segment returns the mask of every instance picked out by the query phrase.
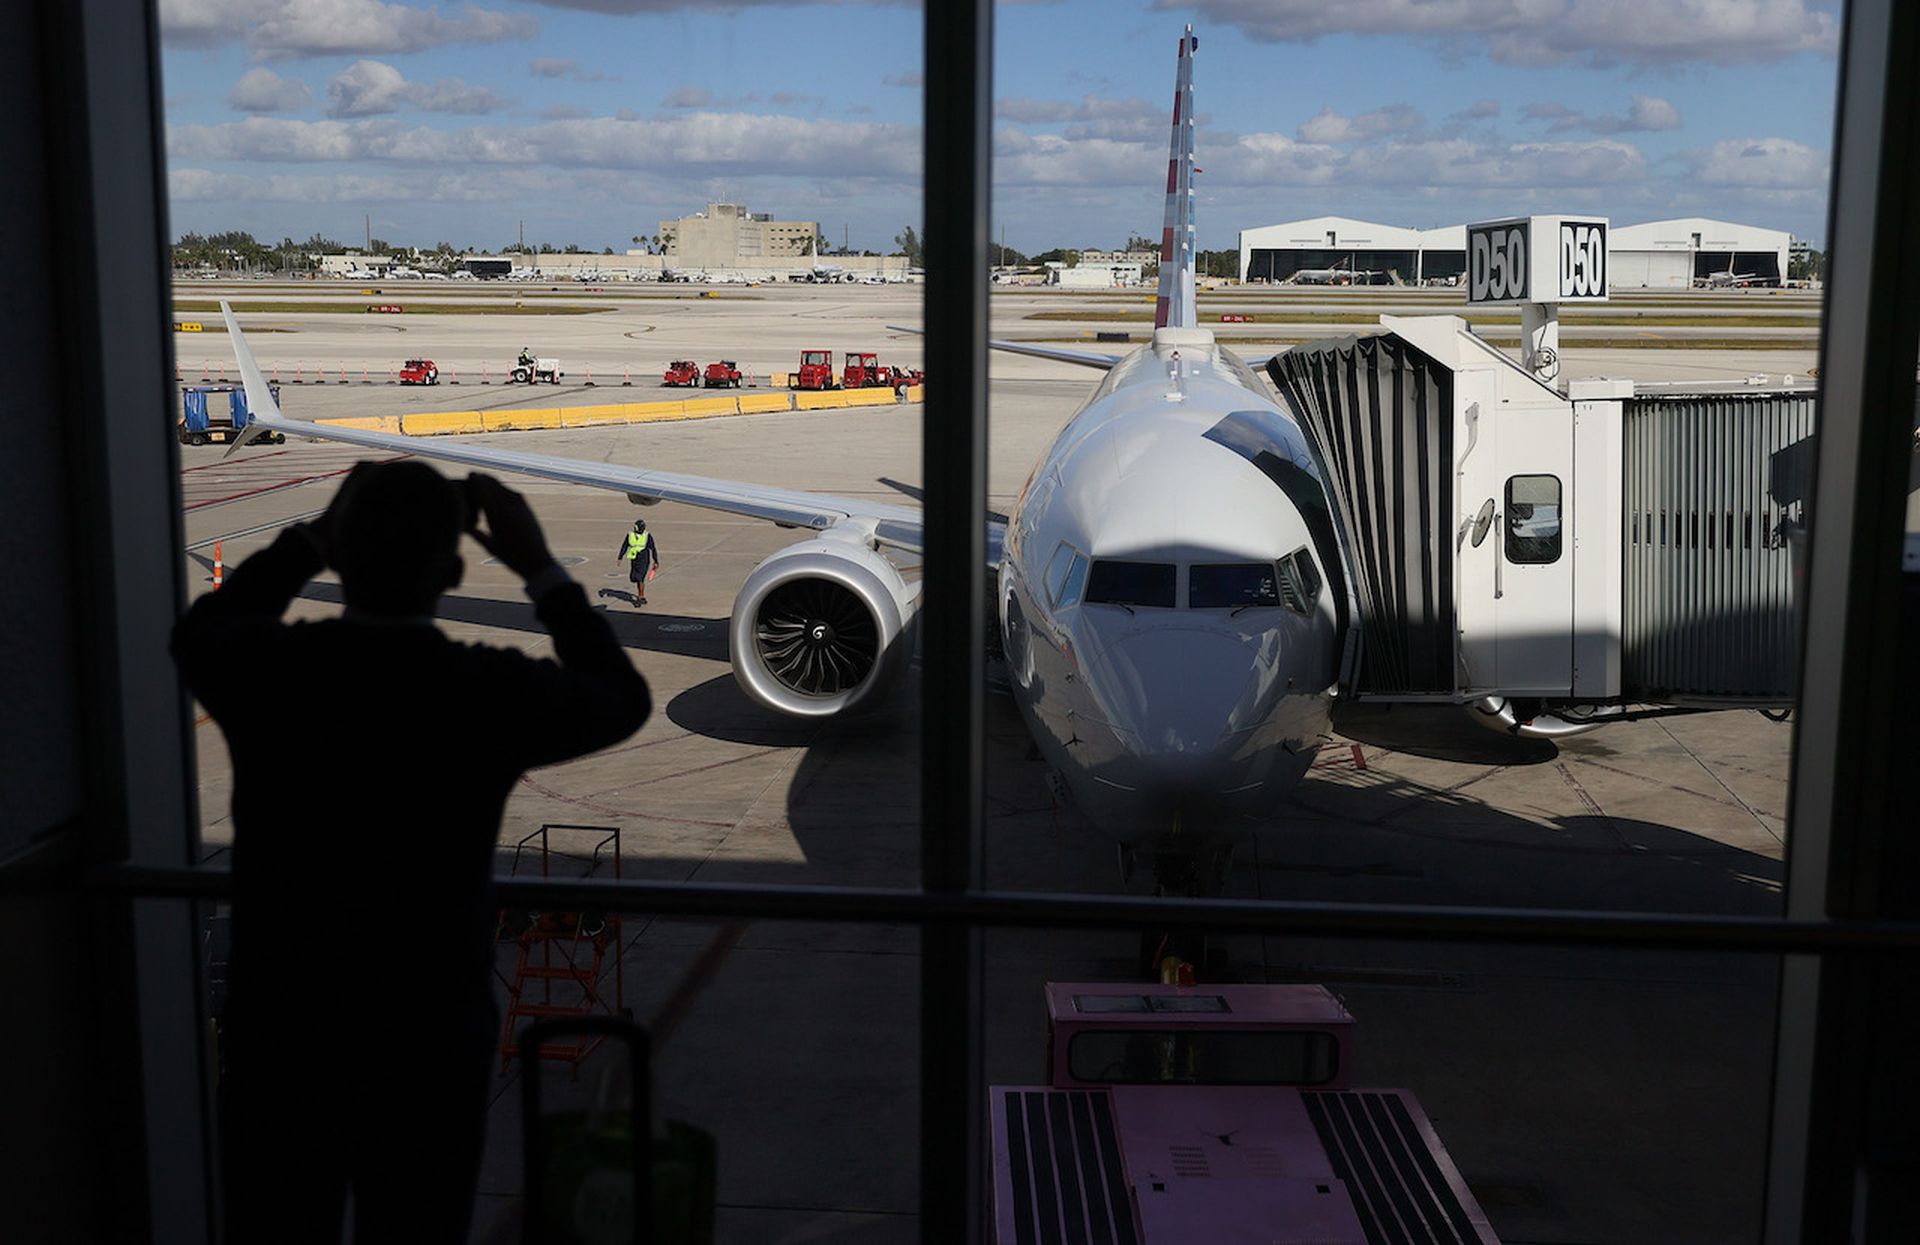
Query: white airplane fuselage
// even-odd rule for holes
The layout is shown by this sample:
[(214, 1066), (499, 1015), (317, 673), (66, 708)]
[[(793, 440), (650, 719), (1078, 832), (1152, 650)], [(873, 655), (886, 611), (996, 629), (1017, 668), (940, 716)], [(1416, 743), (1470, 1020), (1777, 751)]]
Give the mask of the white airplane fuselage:
[[(999, 618), (1012, 691), (1045, 759), (1063, 774), (1077, 802), (1098, 826), (1124, 842), (1183, 828), (1199, 831), (1269, 814), (1304, 774), (1327, 731), (1340, 642), (1334, 596), (1345, 582), (1336, 550), (1319, 547), (1298, 505), (1250, 455), (1256, 441), (1303, 473), (1292, 480), (1319, 478), (1305, 434), (1241, 361), (1214, 345), (1206, 330), (1161, 330), (1154, 341), (1114, 367), (1037, 465), (1012, 514), (1000, 567)], [(1132, 603), (1091, 599), (1102, 562), (1150, 564), (1157, 588), (1173, 568), (1171, 596), (1134, 592)], [(1311, 600), (1280, 600), (1276, 585), (1292, 556), (1312, 559)], [(1274, 578), (1276, 596), (1256, 590), (1254, 604), (1221, 603), (1218, 577), (1250, 583), (1261, 566)]]

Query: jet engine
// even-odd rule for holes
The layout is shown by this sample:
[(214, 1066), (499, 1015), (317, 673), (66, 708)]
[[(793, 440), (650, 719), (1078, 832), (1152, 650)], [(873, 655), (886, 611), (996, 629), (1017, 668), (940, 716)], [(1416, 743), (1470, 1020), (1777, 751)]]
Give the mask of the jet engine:
[(734, 602), (730, 627), (732, 666), (739, 685), (754, 700), (785, 715), (820, 718), (836, 715), (877, 700), (906, 664), (906, 646), (899, 641), (918, 604), (918, 585), (908, 585), (891, 563), (865, 545), (828, 535), (783, 549), (762, 562), (747, 578)]

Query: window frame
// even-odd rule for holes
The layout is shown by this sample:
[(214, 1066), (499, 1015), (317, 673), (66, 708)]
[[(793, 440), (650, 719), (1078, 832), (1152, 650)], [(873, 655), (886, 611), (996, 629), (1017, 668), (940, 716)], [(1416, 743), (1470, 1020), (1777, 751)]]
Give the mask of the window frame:
[[(1895, 834), (1912, 802), (1888, 741), (1904, 710), (1887, 678), (1906, 635), (1900, 550), (1908, 455), (1889, 451), (1908, 439), (1920, 306), (1907, 295), (1920, 275), (1919, 99), (1906, 67), (1920, 56), (1920, 12), (1890, 0), (1851, 0), (1843, 15), (1829, 238), (1840, 236), (1828, 276), (1815, 494), (1830, 501), (1810, 533), (1785, 917), (1763, 918), (997, 893), (983, 888), (986, 415), (992, 1), (957, 0), (925, 7), (925, 315), (929, 390), (923, 416), (926, 526), (920, 890), (526, 880), (502, 882), (501, 897), (518, 904), (684, 915), (906, 923), (921, 929), (921, 1239), (958, 1242), (978, 1239), (982, 1161), (980, 930), (987, 928), (1173, 928), (1328, 936), (1757, 952), (1785, 955), (1765, 1239), (1842, 1239), (1873, 1185), (1848, 1179), (1878, 1126), (1855, 1110), (1874, 1068), (1857, 1017), (1878, 1001), (1874, 973), (1909, 971), (1920, 948), (1920, 912), (1880, 865), (1912, 857)], [(163, 650), (170, 619), (153, 601), (180, 603), (177, 469), (153, 406), (170, 407), (171, 392), (158, 384), (141, 400), (75, 403), (93, 461), (67, 484), (97, 526), (167, 547), (153, 557), (115, 556), (86, 589), (98, 612), (81, 643), (112, 684), (89, 703), (108, 775), (87, 820), (86, 884), (142, 926), (130, 999), (151, 1023), (197, 989), (187, 900), (229, 894), (227, 871), (190, 864), (195, 793), (182, 766), (193, 734)], [(61, 314), (81, 334), (90, 371), (167, 370), (165, 208), (156, 11), (88, 1), (45, 7), (49, 124), (81, 155), (74, 185), (47, 188), (69, 205), (77, 266), (93, 289)], [(210, 1097), (194, 1065), (205, 1053), (168, 1031), (143, 1047), (142, 1098), (128, 1118), (144, 1128), (145, 1191), (155, 1239), (203, 1239), (211, 1188), (204, 1154)], [(152, 225), (125, 228), (141, 204), (152, 205)], [(179, 1109), (198, 1090), (199, 1114)]]

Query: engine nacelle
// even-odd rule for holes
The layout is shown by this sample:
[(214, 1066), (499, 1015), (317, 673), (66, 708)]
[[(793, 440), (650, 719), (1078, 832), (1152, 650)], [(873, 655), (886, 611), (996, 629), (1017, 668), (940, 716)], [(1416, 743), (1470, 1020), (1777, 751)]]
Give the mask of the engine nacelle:
[(732, 665), (738, 685), (757, 702), (784, 714), (800, 717), (829, 717), (875, 701), (899, 675), (908, 656), (900, 639), (917, 606), (918, 593), (885, 558), (863, 544), (827, 535), (780, 550), (761, 563), (747, 578), (734, 602), (730, 626)]

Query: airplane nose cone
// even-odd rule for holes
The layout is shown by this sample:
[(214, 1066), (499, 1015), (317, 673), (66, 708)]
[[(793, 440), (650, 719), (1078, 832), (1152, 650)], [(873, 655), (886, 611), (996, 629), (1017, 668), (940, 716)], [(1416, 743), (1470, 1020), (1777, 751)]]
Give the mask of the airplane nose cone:
[(1106, 646), (1094, 675), (1096, 695), (1104, 702), (1111, 723), (1123, 744), (1140, 759), (1157, 761), (1170, 770), (1191, 768), (1194, 764), (1222, 760), (1235, 746), (1238, 736), (1256, 724), (1253, 719), (1259, 650), (1244, 637), (1197, 628), (1167, 627), (1127, 635)]

